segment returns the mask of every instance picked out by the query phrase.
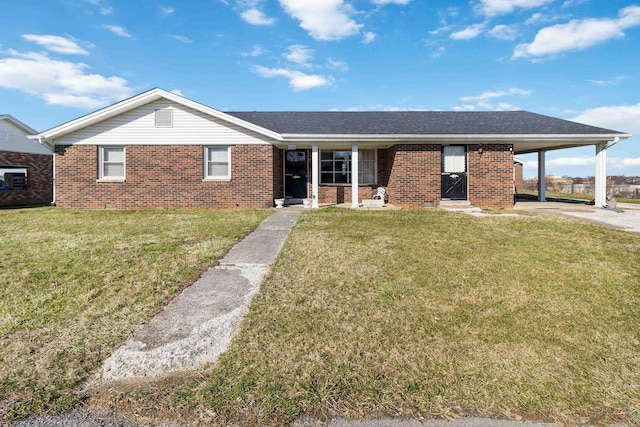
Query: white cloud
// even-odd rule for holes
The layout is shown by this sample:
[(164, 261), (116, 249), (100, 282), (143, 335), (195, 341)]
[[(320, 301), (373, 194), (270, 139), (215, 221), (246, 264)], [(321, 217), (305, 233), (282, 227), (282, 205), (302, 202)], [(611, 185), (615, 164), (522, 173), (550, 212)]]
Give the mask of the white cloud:
[(103, 28), (108, 30), (115, 34), (115, 35), (126, 38), (132, 38), (132, 36), (122, 27), (114, 25), (103, 25)]
[(258, 66), (253, 70), (261, 76), (266, 78), (279, 77), (284, 77), (288, 79), (290, 87), (295, 91), (302, 91), (318, 87), (329, 86), (333, 84), (334, 80), (332, 77), (312, 74), (306, 74), (301, 71), (281, 68), (270, 68)]
[(260, 46), (258, 45), (254, 45), (251, 50), (247, 52), (241, 52), (240, 54), (241, 56), (250, 57), (257, 57), (262, 55), (268, 52), (268, 51), (264, 49)]
[(464, 29), (450, 34), (450, 38), (454, 40), (467, 40), (472, 39), (480, 35), (483, 31), (485, 27), (484, 23), (472, 25)]
[(109, 15), (113, 14), (114, 10), (112, 7), (101, 7), (100, 9), (100, 13), (103, 15)]
[(634, 105), (606, 106), (586, 110), (569, 120), (582, 123), (622, 132), (630, 133), (640, 137), (640, 103)]
[(517, 88), (511, 88), (505, 91), (487, 91), (478, 96), (469, 96), (460, 98), (460, 100), (467, 102), (480, 101), (486, 101), (492, 99), (501, 98), (507, 96), (516, 95), (527, 96), (531, 94), (531, 90), (525, 90)]
[(535, 37), (533, 42), (516, 46), (512, 58), (525, 58), (549, 56), (572, 50), (582, 50), (614, 38), (620, 38), (624, 36), (624, 30), (636, 26), (640, 25), (640, 6), (630, 6), (620, 10), (617, 20), (608, 18), (573, 20), (567, 23), (552, 26), (541, 29)]
[(441, 46), (436, 51), (431, 54), (432, 58), (438, 58), (444, 55), (446, 51), (446, 49), (445, 48)]
[(131, 96), (132, 92), (125, 79), (118, 77), (105, 77), (101, 75), (88, 73), (89, 66), (83, 63), (78, 63), (54, 60), (43, 53), (20, 53), (13, 50), (3, 52), (9, 56), (0, 59), (0, 86), (25, 92), (43, 99), (50, 104), (90, 109), (97, 108), (118, 100)]
[(517, 95), (520, 96), (527, 96), (531, 94), (531, 91), (518, 88), (512, 88), (502, 91), (487, 91), (477, 96), (470, 96), (462, 97), (459, 99), (467, 104), (455, 106), (451, 108), (456, 111), (471, 111), (479, 109), (498, 111), (511, 111), (520, 109), (516, 106), (506, 102), (495, 102), (496, 99)]
[(25, 34), (21, 37), (26, 40), (31, 41), (43, 47), (48, 50), (59, 53), (68, 54), (74, 54), (87, 55), (90, 53), (82, 48), (75, 42), (69, 39), (60, 36), (50, 35), (45, 35)]
[(479, 0), (475, 8), (481, 13), (488, 17), (490, 17), (512, 13), (517, 8), (527, 9), (542, 6), (555, 0)]
[(421, 107), (419, 108), (402, 107), (396, 106), (391, 106), (383, 104), (376, 104), (364, 105), (358, 106), (354, 106), (343, 108), (333, 108), (328, 111), (344, 111), (348, 112), (369, 111), (389, 111), (393, 112), (398, 111), (427, 111), (426, 109)]
[(369, 44), (375, 41), (376, 35), (375, 33), (371, 32), (365, 32), (363, 35), (363, 43), (365, 44)]
[(286, 52), (281, 55), (288, 61), (302, 67), (310, 67), (309, 61), (314, 57), (315, 51), (307, 46), (295, 44), (288, 47)]
[(263, 26), (267, 26), (275, 24), (275, 19), (268, 17), (261, 11), (255, 8), (251, 8), (242, 12), (240, 16), (246, 22), (252, 25)]
[(486, 33), (490, 36), (502, 40), (514, 40), (518, 35), (518, 28), (514, 25), (497, 25)]
[(411, 2), (411, 0), (373, 0), (374, 4), (383, 6), (388, 4), (392, 4), (405, 5)]
[(340, 71), (345, 72), (349, 70), (349, 67), (345, 62), (334, 60), (330, 58), (327, 61), (327, 68), (331, 69), (335, 69)]
[[(561, 157), (553, 159), (547, 159), (545, 162), (545, 168), (548, 174), (559, 176), (563, 176), (586, 177), (595, 175), (595, 152), (594, 155), (568, 157)], [(626, 175), (628, 176), (637, 175), (637, 171), (640, 166), (640, 158), (624, 157), (616, 157), (609, 155), (607, 157), (607, 175)], [(538, 164), (537, 159), (526, 160), (524, 165), (525, 176), (532, 177), (536, 177)]]
[(167, 6), (160, 6), (159, 9), (160, 9), (160, 13), (162, 16), (166, 16), (171, 15), (175, 12), (175, 9), (173, 7)]
[(186, 44), (192, 43), (193, 41), (193, 40), (185, 36), (179, 35), (171, 35), (169, 36), (180, 41)]
[(300, 21), (300, 26), (310, 34), (310, 36), (318, 40), (330, 41), (339, 40), (360, 33), (362, 25), (355, 22), (351, 17), (356, 12), (349, 4), (345, 4), (343, 0), (279, 0), (281, 5), (287, 14)]
[(627, 78), (627, 76), (618, 76), (608, 80), (587, 80), (588, 83), (598, 86), (613, 86), (617, 85)]
[(567, 0), (562, 4), (562, 8), (566, 8), (579, 5), (584, 3), (588, 1), (586, 0)]

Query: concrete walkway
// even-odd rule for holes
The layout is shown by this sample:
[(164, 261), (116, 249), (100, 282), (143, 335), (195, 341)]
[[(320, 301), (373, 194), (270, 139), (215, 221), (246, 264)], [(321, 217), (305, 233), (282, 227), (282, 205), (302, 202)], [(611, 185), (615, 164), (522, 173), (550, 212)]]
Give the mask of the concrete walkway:
[(148, 323), (139, 330), (104, 363), (95, 380), (99, 382), (146, 377), (151, 378), (163, 376), (173, 371), (193, 370), (216, 360), (220, 354), (226, 350), (237, 327), (247, 311), (252, 296), (256, 293), (263, 278), (276, 258), (297, 219), (301, 215), (301, 210), (280, 210), (269, 217), (253, 232), (231, 249), (218, 265), (208, 270), (192, 285), (187, 288)]

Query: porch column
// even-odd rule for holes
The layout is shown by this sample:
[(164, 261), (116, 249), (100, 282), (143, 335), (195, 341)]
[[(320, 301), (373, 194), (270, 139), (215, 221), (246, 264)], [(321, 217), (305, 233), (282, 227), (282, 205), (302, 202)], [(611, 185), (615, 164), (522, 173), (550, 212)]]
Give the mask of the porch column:
[(596, 144), (596, 156), (595, 187), (595, 205), (601, 207), (607, 207), (606, 192), (606, 180), (607, 176), (606, 169), (606, 153), (607, 145), (605, 142), (600, 144)]
[(352, 208), (358, 208), (359, 206), (358, 178), (358, 144), (352, 145), (351, 168), (352, 193)]
[(311, 208), (319, 208), (318, 184), (319, 180), (319, 166), (318, 145), (314, 144), (312, 147), (312, 203)]
[(546, 201), (546, 183), (545, 162), (545, 157), (546, 151), (542, 150), (538, 152), (538, 201), (542, 202)]

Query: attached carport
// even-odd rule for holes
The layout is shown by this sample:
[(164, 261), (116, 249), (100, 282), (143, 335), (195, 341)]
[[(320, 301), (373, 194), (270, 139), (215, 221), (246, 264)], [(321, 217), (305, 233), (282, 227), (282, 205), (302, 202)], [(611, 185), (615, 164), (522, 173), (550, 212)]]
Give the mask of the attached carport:
[(621, 140), (629, 138), (629, 134), (563, 120), (556, 119), (557, 121), (550, 120), (549, 123), (554, 126), (548, 129), (544, 129), (545, 134), (521, 136), (513, 141), (514, 155), (520, 155), (537, 153), (538, 159), (538, 201), (545, 201), (546, 177), (545, 165), (547, 152), (551, 151), (588, 146), (595, 146), (595, 206), (606, 207), (607, 203), (606, 196), (606, 182), (607, 178), (606, 165), (606, 158), (607, 150)]

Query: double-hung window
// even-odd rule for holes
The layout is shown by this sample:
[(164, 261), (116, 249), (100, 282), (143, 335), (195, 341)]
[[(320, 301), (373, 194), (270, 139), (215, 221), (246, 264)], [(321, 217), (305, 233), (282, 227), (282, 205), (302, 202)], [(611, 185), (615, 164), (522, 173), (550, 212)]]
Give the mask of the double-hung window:
[[(334, 151), (322, 150), (321, 153), (320, 184), (348, 184), (352, 182), (351, 177), (351, 151)], [(376, 150), (360, 150), (358, 154), (358, 184), (376, 184)]]
[(230, 147), (228, 146), (211, 146), (209, 147), (205, 147), (205, 179), (222, 180), (229, 180), (231, 177), (231, 171), (230, 164), (231, 166)]
[(99, 178), (106, 180), (125, 180), (125, 147), (102, 146), (99, 150)]

